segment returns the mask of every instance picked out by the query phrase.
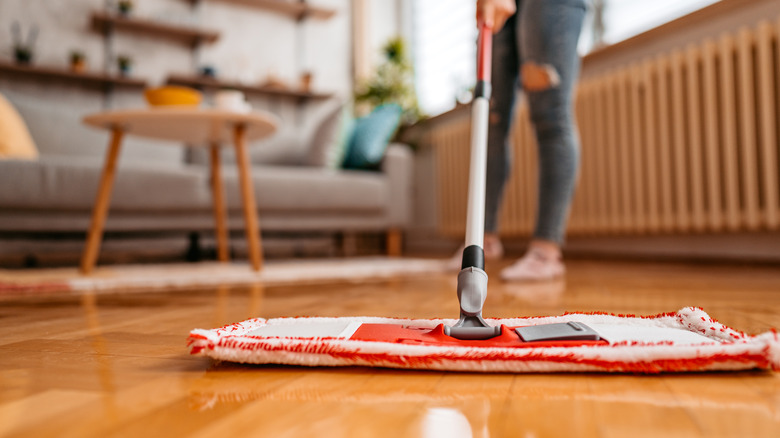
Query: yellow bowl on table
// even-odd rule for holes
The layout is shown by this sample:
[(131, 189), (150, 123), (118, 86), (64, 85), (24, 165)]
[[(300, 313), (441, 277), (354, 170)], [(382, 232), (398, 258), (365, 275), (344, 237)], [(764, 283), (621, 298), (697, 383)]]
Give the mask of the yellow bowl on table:
[(189, 87), (177, 86), (161, 86), (163, 87), (151, 88), (146, 89), (144, 93), (145, 98), (150, 106), (198, 106), (202, 99), (202, 94), (198, 91)]

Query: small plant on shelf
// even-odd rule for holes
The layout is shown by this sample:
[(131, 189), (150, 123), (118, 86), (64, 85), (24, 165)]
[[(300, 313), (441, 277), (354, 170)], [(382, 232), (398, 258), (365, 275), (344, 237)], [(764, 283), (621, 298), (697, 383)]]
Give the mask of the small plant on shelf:
[(214, 66), (210, 65), (205, 65), (200, 68), (199, 72), (201, 76), (208, 78), (216, 78), (217, 74), (217, 70)]
[(22, 33), (21, 26), (17, 20), (12, 25), (12, 34), (14, 58), (18, 64), (29, 64), (32, 62), (34, 55), (34, 48), (38, 33), (38, 28), (35, 24), (31, 27), (26, 40), (22, 38)]
[(131, 72), (133, 63), (133, 59), (127, 56), (121, 55), (117, 57), (117, 65), (121, 76), (129, 76)]
[(78, 50), (72, 50), (70, 53), (70, 66), (72, 71), (78, 73), (83, 73), (86, 69), (86, 56), (82, 51)]
[(411, 125), (420, 120), (423, 116), (419, 108), (413, 81), (414, 75), (412, 65), (408, 57), (405, 42), (401, 37), (390, 38), (383, 48), (384, 62), (379, 65), (373, 77), (358, 85), (355, 95), (355, 101), (359, 108), (370, 110), (377, 106), (387, 103), (395, 103), (401, 106), (403, 111), (401, 125)]
[(19, 46), (15, 46), (14, 49), (14, 56), (17, 63), (26, 65), (31, 63), (33, 56), (32, 51), (29, 47)]
[(120, 15), (125, 16), (129, 16), (132, 12), (134, 5), (132, 0), (120, 0), (117, 4), (117, 8)]

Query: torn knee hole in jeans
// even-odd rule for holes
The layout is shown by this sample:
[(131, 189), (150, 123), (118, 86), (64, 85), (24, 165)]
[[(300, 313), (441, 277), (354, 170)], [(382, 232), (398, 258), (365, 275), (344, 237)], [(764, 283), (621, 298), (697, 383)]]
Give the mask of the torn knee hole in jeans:
[(502, 116), (501, 112), (497, 110), (494, 110), (490, 112), (489, 123), (493, 125), (499, 124), (502, 120)]
[(523, 88), (527, 91), (543, 91), (548, 89), (557, 87), (560, 83), (560, 77), (555, 67), (549, 64), (538, 64), (531, 61), (523, 63), (521, 70), (521, 75), (523, 84)]

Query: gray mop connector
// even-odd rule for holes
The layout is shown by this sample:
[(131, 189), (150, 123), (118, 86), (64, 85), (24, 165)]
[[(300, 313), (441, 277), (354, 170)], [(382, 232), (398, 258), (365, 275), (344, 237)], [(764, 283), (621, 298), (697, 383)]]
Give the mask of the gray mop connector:
[(460, 305), (460, 320), (452, 326), (444, 326), (444, 334), (462, 340), (481, 340), (493, 338), (501, 334), (501, 326), (490, 326), (482, 317), (482, 309), (487, 296), (487, 288), (488, 276), (484, 270), (473, 266), (462, 269), (458, 275), (457, 294)]

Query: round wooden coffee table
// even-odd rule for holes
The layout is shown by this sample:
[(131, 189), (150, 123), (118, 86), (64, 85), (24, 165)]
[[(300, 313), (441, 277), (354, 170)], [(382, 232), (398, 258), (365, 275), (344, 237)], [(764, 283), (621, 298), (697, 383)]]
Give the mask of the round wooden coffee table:
[(95, 266), (100, 247), (122, 140), (125, 134), (157, 139), (181, 142), (189, 146), (204, 146), (210, 148), (210, 166), (219, 261), (228, 261), (227, 217), (220, 169), (219, 149), (223, 144), (232, 143), (236, 153), (250, 259), (253, 270), (260, 270), (263, 262), (258, 220), (246, 142), (268, 136), (276, 130), (277, 118), (270, 114), (259, 112), (239, 113), (215, 109), (205, 109), (185, 107), (167, 107), (133, 110), (108, 111), (89, 115), (83, 120), (86, 125), (111, 131), (111, 137), (93, 210), (85, 248), (81, 260), (81, 271), (87, 275)]

